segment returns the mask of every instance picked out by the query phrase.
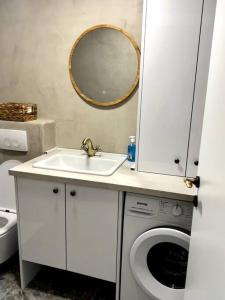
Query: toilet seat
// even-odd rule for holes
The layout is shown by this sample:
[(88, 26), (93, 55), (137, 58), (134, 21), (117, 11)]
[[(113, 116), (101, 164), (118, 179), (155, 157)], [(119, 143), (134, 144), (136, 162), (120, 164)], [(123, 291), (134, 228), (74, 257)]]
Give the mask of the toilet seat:
[(0, 237), (9, 231), (15, 226), (16, 226), (17, 222), (17, 215), (14, 213), (0, 211), (0, 218), (4, 218), (8, 221), (6, 225), (0, 228)]

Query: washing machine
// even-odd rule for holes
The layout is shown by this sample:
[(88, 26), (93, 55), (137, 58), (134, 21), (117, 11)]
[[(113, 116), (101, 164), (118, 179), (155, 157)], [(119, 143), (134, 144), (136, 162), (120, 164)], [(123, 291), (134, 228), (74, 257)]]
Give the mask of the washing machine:
[(120, 300), (182, 300), (184, 296), (184, 292), (186, 276), (191, 226), (192, 220), (193, 204), (190, 202), (179, 201), (165, 198), (152, 197), (127, 193), (125, 201), (123, 234), (122, 253), (120, 296)]

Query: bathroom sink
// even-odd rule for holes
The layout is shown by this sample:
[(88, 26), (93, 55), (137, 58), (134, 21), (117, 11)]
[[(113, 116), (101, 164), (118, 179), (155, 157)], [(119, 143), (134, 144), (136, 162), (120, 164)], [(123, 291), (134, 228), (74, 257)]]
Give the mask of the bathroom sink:
[(65, 171), (70, 172), (90, 174), (107, 176), (113, 174), (123, 163), (127, 157), (126, 155), (118, 154), (114, 154), (101, 152), (97, 153), (95, 157), (88, 157), (87, 154), (82, 151), (78, 150), (64, 151), (62, 150), (55, 154), (54, 154), (49, 157), (39, 161), (33, 164), (33, 167), (38, 168), (54, 170)]

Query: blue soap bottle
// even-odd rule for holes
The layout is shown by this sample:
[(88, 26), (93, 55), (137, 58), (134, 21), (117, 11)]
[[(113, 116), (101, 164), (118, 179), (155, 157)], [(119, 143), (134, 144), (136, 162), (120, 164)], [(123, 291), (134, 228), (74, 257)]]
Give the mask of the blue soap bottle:
[(130, 136), (129, 139), (130, 141), (128, 145), (128, 161), (135, 162), (136, 145), (135, 142), (135, 136)]

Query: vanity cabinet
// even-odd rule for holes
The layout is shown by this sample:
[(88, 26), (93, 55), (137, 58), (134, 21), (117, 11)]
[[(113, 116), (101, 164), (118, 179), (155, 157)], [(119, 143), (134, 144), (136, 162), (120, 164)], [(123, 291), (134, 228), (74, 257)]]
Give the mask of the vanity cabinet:
[(24, 178), (17, 178), (17, 186), (18, 222), (21, 244), (21, 251), (22, 259), (27, 261), (50, 266), (62, 269), (66, 269), (66, 256), (65, 233), (65, 185), (62, 183), (57, 183), (45, 181), (40, 181)]
[(20, 247), (22, 260), (35, 263), (63, 269), (113, 282), (116, 282), (118, 220), (119, 192), (98, 188), (86, 187), (61, 183), (36, 180), (18, 177), (17, 182), (18, 225), (20, 240)]
[(137, 170), (141, 171), (181, 176), (195, 176), (197, 172), (198, 159), (205, 99), (207, 83), (213, 26), (216, 1), (208, 0), (146, 0), (144, 6), (142, 53), (139, 108), (139, 116), (137, 150)]
[(118, 192), (116, 191), (94, 188), (85, 187), (74, 185), (66, 185), (66, 209), (67, 255), (67, 270), (98, 278), (114, 282), (116, 281), (116, 259), (117, 237), (118, 200)]

